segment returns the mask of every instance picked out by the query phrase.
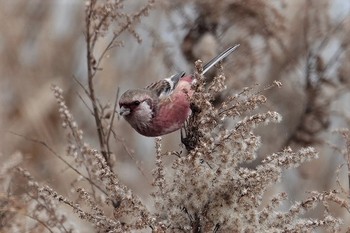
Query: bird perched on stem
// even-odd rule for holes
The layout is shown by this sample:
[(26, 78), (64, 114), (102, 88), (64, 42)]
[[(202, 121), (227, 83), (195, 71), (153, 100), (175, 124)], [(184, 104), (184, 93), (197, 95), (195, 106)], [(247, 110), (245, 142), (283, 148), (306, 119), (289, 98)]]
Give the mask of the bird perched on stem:
[[(124, 117), (129, 124), (139, 133), (145, 136), (154, 137), (165, 135), (175, 131), (183, 127), (186, 120), (191, 114), (190, 99), (193, 93), (192, 85), (196, 80), (193, 74), (187, 75), (183, 72), (180, 72), (165, 79), (153, 83), (142, 89), (134, 89), (126, 91), (120, 98), (119, 102), (120, 110), (120, 115)], [(232, 46), (205, 64), (201, 73), (202, 76), (215, 65), (234, 51), (239, 45)]]

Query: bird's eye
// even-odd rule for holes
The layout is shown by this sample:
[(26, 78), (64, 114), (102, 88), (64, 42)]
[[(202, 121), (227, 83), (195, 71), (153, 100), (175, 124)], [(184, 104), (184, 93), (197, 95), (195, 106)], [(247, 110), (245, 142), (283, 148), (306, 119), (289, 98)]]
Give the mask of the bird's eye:
[(133, 105), (138, 106), (140, 103), (140, 101), (133, 101)]

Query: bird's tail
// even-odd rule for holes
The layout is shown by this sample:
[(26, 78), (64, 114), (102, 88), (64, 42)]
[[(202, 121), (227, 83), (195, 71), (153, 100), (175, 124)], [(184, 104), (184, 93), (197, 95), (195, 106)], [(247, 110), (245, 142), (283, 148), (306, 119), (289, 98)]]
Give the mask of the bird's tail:
[(239, 44), (236, 45), (231, 47), (227, 49), (217, 56), (212, 59), (206, 64), (203, 67), (203, 72), (200, 74), (204, 75), (207, 72), (215, 65), (219, 62), (221, 61), (229, 55), (241, 45)]

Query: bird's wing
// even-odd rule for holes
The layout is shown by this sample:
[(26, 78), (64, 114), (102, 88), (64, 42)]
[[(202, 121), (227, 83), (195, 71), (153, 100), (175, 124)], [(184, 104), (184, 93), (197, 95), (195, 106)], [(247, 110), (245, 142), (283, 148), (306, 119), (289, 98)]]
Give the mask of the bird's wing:
[(203, 75), (208, 71), (215, 65), (219, 62), (221, 61), (229, 55), (237, 48), (241, 45), (238, 44), (236, 45), (231, 47), (227, 49), (217, 56), (212, 59), (206, 64), (203, 67), (203, 71), (202, 73)]
[(162, 97), (170, 95), (176, 86), (178, 82), (185, 74), (185, 72), (180, 72), (178, 73), (173, 75), (168, 78), (152, 83), (145, 88), (155, 93), (158, 97)]
[[(170, 95), (175, 88), (178, 82), (185, 74), (185, 72), (180, 72), (178, 73), (173, 75), (168, 78), (152, 83), (146, 87), (146, 89), (151, 91), (156, 94), (159, 98)], [(202, 74), (204, 74), (209, 70), (215, 65), (222, 60), (232, 53), (238, 46), (239, 48), (239, 44), (236, 45), (227, 49), (223, 52), (209, 61), (208, 63), (203, 66), (203, 70)]]

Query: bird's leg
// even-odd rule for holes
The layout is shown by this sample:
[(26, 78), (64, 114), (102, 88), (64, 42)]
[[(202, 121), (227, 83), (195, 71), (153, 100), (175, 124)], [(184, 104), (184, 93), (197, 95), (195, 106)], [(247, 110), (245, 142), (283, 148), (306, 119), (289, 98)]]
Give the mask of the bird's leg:
[(190, 103), (190, 108), (192, 112), (192, 116), (194, 116), (201, 112), (201, 109), (193, 103)]
[(193, 141), (192, 132), (191, 134), (191, 129), (189, 129), (190, 122), (189, 124), (190, 119), (189, 121), (188, 119), (185, 123), (184, 127), (180, 129), (181, 137), (181, 141), (184, 145), (187, 150), (189, 151), (195, 148)]
[[(185, 146), (185, 147), (188, 151), (193, 150), (196, 146), (200, 138), (200, 134), (198, 130), (199, 124), (197, 118), (198, 120), (198, 115), (201, 111), (200, 107), (198, 107), (195, 103), (191, 102), (190, 103), (191, 114), (190, 116), (186, 121), (183, 128), (180, 132), (181, 134), (181, 141)], [(184, 129), (184, 134), (183, 132)]]
[(186, 121), (183, 128), (180, 129), (181, 141), (185, 146), (187, 150), (189, 150), (188, 147), (188, 141), (187, 126), (188, 124), (187, 119)]
[[(184, 126), (181, 130), (180, 132), (181, 134), (181, 141), (185, 146), (185, 147), (188, 151), (193, 150), (196, 146), (198, 142), (200, 137), (198, 129), (197, 130), (198, 126), (196, 126), (194, 118), (193, 119), (191, 115), (191, 119), (187, 120)], [(184, 129), (184, 134), (183, 132)]]

